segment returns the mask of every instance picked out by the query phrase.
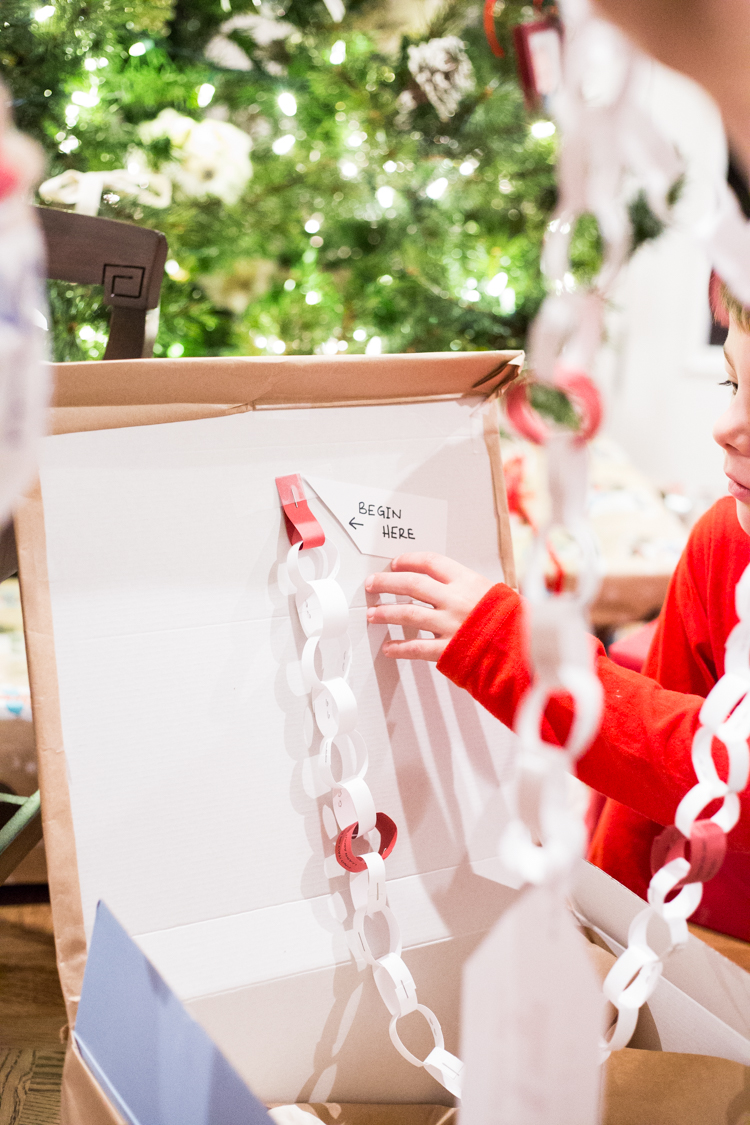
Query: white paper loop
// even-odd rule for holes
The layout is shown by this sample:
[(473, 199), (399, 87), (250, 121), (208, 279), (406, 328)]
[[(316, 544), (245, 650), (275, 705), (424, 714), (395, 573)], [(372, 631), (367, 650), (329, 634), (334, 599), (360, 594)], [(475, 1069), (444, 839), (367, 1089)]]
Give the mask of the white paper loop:
[[(439, 1021), (430, 1008), (418, 1003), (413, 1010), (421, 1013), (428, 1023), (436, 1048), (444, 1050), (444, 1040)], [(389, 1026), (389, 1031), (391, 1038), (399, 1053), (413, 1065), (423, 1067), (427, 1060), (420, 1060), (406, 1048), (399, 1035), (397, 1025), (400, 1016), (393, 1016)], [(426, 1058), (430, 1058), (431, 1052)]]
[(336, 581), (330, 578), (312, 581), (300, 592), (296, 594), (296, 603), (300, 622), (307, 637), (335, 637), (345, 633), (348, 626), (349, 608), (342, 589)]
[[(363, 909), (355, 911), (352, 922), (352, 931), (359, 951), (369, 965), (373, 965), (388, 954), (395, 954), (400, 957), (402, 950), (402, 940), (397, 921), (390, 908), (386, 907), (374, 915), (368, 915)], [(373, 950), (371, 946), (371, 938), (366, 931), (371, 929), (378, 938), (387, 937), (387, 948)], [(387, 932), (383, 935), (383, 926)]]
[[(349, 733), (323, 739), (320, 746), (318, 761), (320, 775), (325, 784), (332, 789), (364, 776), (368, 768), (369, 758), (366, 745), (361, 735), (356, 730)], [(333, 762), (336, 751), (340, 760), (340, 777), (335, 777)]]
[(332, 800), (334, 813), (341, 830), (355, 823), (358, 823), (358, 836), (364, 836), (376, 827), (376, 810), (372, 793), (363, 778), (354, 778), (333, 789)]
[(373, 970), (374, 980), (382, 999), (392, 1016), (401, 1017), (417, 1010), (418, 1004), (415, 982), (408, 968), (400, 956), (394, 953), (390, 953), (376, 961)]
[(356, 700), (350, 687), (342, 677), (337, 677), (330, 680), (321, 681), (314, 690), (312, 699), (314, 716), (319, 729), (324, 736), (329, 737), (350, 732), (357, 725), (358, 711)]

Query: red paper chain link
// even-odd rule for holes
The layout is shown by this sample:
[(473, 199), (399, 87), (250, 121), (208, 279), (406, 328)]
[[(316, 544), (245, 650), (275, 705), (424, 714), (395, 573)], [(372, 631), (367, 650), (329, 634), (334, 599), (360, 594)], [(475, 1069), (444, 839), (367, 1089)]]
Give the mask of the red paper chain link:
[(721, 868), (726, 853), (726, 836), (722, 828), (710, 819), (694, 821), (689, 839), (675, 826), (669, 826), (653, 841), (651, 852), (651, 870), (653, 875), (668, 863), (677, 858), (688, 859), (687, 852), (688, 844), (690, 848), (689, 860), (691, 868), (681, 882), (676, 885), (675, 891), (689, 883), (705, 883), (714, 877)]
[[(367, 865), (361, 857), (354, 854), (352, 848), (353, 840), (357, 837), (359, 825), (354, 823), (341, 831), (336, 841), (335, 852), (338, 863), (347, 870), (353, 872), (360, 872), (365, 870)], [(384, 813), (377, 813), (375, 826), (380, 834), (380, 843), (378, 852), (384, 860), (391, 854), (396, 842), (398, 831), (395, 822)]]

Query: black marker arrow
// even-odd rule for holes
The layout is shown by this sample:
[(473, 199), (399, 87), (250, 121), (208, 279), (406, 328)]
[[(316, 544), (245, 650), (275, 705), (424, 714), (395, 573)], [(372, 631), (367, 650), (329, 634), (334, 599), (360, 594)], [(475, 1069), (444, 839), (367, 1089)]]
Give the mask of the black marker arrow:
[(357, 527), (360, 527), (365, 526), (361, 523), (359, 523), (355, 522), (354, 517), (352, 517), (349, 522), (349, 526), (353, 529)]

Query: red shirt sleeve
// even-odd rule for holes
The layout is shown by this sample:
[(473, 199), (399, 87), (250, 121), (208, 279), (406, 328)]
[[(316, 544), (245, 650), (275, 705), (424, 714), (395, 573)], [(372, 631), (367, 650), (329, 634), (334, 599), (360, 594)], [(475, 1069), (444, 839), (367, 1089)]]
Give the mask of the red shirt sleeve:
[[(665, 689), (651, 677), (626, 670), (608, 659), (601, 644), (594, 640), (596, 670), (604, 689), (604, 708), (599, 735), (577, 764), (578, 777), (593, 788), (662, 825), (672, 824), (679, 799), (697, 782), (689, 753), (705, 686), (699, 666), (692, 674), (695, 694)], [(524, 602), (514, 591), (500, 583), (487, 593), (448, 645), (438, 665), (439, 670), (464, 689), (506, 725), (512, 726), (518, 704), (530, 682), (524, 634)], [(561, 691), (547, 706), (545, 737), (551, 742), (563, 743), (573, 718), (570, 697)], [(750, 817), (744, 815), (729, 840), (736, 850), (750, 851)], [(653, 661), (670, 658), (666, 641), (656, 636)], [(726, 755), (716, 754), (718, 772), (726, 771)]]
[[(708, 567), (706, 556), (712, 537), (721, 538), (725, 528), (717, 526), (716, 512), (710, 511), (697, 524), (673, 574), (652, 643), (642, 672), (671, 690), (706, 696), (724, 670), (717, 669), (709, 626), (709, 614), (707, 605)], [(730, 605), (733, 605), (734, 583), (730, 575), (724, 574)], [(734, 620), (722, 621), (722, 632), (728, 634)]]

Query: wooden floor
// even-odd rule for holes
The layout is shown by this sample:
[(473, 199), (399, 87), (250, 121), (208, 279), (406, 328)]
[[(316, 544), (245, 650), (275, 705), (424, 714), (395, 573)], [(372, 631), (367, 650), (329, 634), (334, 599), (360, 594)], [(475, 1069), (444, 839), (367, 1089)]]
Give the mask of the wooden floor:
[(64, 1050), (61, 1032), (67, 1022), (55, 961), (50, 907), (47, 903), (20, 906), (0, 906), (0, 1125), (55, 1125), (59, 1119), (60, 1087)]

